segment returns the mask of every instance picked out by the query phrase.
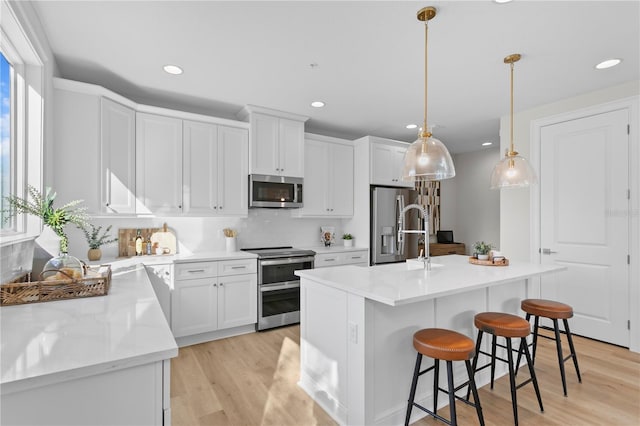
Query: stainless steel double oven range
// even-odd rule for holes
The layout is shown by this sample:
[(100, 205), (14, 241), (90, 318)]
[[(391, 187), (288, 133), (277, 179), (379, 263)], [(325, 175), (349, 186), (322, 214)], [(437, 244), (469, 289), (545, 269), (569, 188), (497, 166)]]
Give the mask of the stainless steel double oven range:
[(245, 251), (254, 253), (258, 255), (258, 316), (257, 331), (285, 325), (298, 323), (300, 319), (300, 279), (293, 273), (297, 270), (310, 269), (314, 267), (315, 252), (310, 250), (303, 250), (290, 247), (275, 247), (271, 248), (258, 248), (242, 249)]

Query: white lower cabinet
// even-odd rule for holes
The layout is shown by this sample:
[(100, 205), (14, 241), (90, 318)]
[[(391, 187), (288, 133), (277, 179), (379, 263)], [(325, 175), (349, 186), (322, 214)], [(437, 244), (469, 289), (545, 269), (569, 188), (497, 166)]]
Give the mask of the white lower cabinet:
[(257, 277), (256, 273), (257, 263), (255, 259), (242, 259), (225, 261), (183, 263), (175, 265), (175, 276), (174, 289), (171, 300), (171, 318), (172, 330), (175, 337), (180, 337), (257, 323)]
[(332, 253), (317, 253), (315, 257), (314, 266), (316, 268), (349, 265), (355, 265), (368, 266), (368, 249), (356, 250)]

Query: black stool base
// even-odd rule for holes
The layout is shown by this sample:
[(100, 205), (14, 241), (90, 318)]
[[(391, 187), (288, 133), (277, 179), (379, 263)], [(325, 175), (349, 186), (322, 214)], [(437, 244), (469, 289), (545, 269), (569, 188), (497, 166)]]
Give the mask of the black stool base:
[[(470, 361), (465, 359), (465, 363), (469, 380), (458, 387), (454, 387), (453, 374), (453, 365), (452, 361), (446, 361), (447, 365), (447, 371), (448, 391), (439, 387), (439, 359), (434, 359), (434, 365), (420, 372), (421, 363), (423, 355), (419, 352), (417, 355), (405, 421), (405, 426), (409, 425), (412, 408), (415, 406), (433, 417), (449, 425), (453, 426), (457, 425), (457, 421), (455, 401), (456, 399), (468, 405), (475, 407), (479, 419), (480, 425), (484, 426), (484, 420), (478, 394)], [(419, 404), (414, 402), (418, 379), (422, 375), (434, 369), (433, 412)], [(443, 392), (449, 395), (449, 401), (450, 419), (447, 419), (437, 414), (437, 410), (438, 406), (437, 401), (439, 392)], [(474, 403), (469, 401), (469, 396), (465, 399), (455, 395), (455, 392), (466, 386), (469, 386), (469, 392), (473, 392)]]

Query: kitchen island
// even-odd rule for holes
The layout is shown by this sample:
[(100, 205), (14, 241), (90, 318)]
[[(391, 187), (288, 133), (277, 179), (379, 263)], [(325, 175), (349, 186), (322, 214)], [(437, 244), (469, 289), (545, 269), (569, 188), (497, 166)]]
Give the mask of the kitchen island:
[(133, 264), (114, 270), (109, 294), (104, 296), (0, 307), (1, 342), (0, 349), (0, 423), (10, 425), (24, 424), (97, 425), (160, 425), (170, 423), (169, 395), (170, 359), (178, 355), (178, 348), (152, 288), (144, 268), (141, 264)]
[[(299, 385), (339, 423), (356, 425), (403, 424), (416, 353), (412, 345), (413, 333), (421, 328), (436, 327), (453, 329), (475, 339), (474, 314), (485, 311), (496, 311), (520, 314), (520, 300), (537, 296), (537, 289), (530, 280), (540, 275), (567, 269), (561, 266), (513, 262), (508, 267), (470, 265), (466, 256), (451, 255), (437, 258), (428, 272), (419, 263), (411, 262), (369, 267), (347, 266), (300, 271), (295, 273), (301, 277), (301, 369)], [(431, 406), (431, 380), (421, 380), (416, 393), (416, 402)], [(466, 375), (463, 364), (455, 366), (456, 384), (462, 383)], [(488, 383), (487, 369), (477, 375), (478, 386)], [(413, 410), (412, 422), (426, 414), (420, 410)], [(496, 366), (497, 375), (505, 374), (506, 369)], [(439, 398), (442, 405), (447, 404), (446, 398)], [(447, 383), (443, 374), (440, 383)], [(431, 362), (425, 359), (423, 366)]]

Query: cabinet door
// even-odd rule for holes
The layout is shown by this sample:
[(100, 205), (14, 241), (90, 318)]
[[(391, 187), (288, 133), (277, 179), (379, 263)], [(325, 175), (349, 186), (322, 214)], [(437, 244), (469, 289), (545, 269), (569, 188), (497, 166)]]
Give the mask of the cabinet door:
[(401, 147), (395, 147), (393, 151), (392, 177), (394, 180), (395, 178), (394, 185), (398, 186), (409, 187), (414, 188), (414, 181), (406, 181), (402, 179), (402, 175), (404, 166), (404, 158), (407, 148)]
[(280, 118), (279, 121), (279, 174), (286, 176), (297, 177), (304, 177), (304, 122)]
[(137, 213), (153, 213), (174, 214), (181, 213), (182, 209), (182, 120), (168, 117), (144, 113), (136, 113), (136, 171)]
[(183, 121), (183, 164), (184, 176), (183, 189), (184, 213), (188, 214), (209, 215), (217, 213), (218, 205), (218, 171), (219, 167), (218, 148), (218, 126), (212, 124), (189, 121)]
[(174, 337), (178, 337), (211, 331), (217, 329), (218, 283), (216, 278), (201, 278), (190, 280), (176, 280), (171, 302), (172, 312), (172, 329)]
[(251, 115), (251, 173), (270, 175), (279, 174), (280, 167), (278, 163), (278, 146), (279, 118), (257, 113)]
[(354, 178), (353, 174), (354, 166), (354, 151), (353, 146), (337, 144), (329, 144), (330, 153), (329, 160), (332, 168), (331, 179), (328, 180), (329, 187), (330, 211), (331, 215), (338, 216), (353, 216), (353, 196)]
[(257, 278), (256, 274), (248, 274), (246, 275), (237, 275), (222, 277), (219, 278), (218, 294), (218, 329), (221, 329), (257, 323)]
[(248, 212), (248, 134), (246, 129), (218, 126), (218, 177), (217, 181), (218, 207), (218, 214), (228, 216), (247, 216)]
[(392, 174), (392, 164), (395, 158), (394, 148), (391, 146), (377, 143), (371, 145), (371, 171), (370, 180), (371, 184), (382, 185), (394, 185)]
[(102, 212), (109, 213), (135, 214), (135, 111), (120, 104), (103, 97), (101, 103), (101, 203), (103, 207)]
[(102, 210), (100, 205), (99, 158), (100, 114), (100, 97), (93, 95), (88, 95), (64, 90), (56, 89), (54, 98), (55, 108), (55, 118), (53, 122), (56, 145), (52, 153), (52, 164), (54, 180), (54, 187), (57, 192), (56, 205), (61, 206), (73, 200), (84, 200), (84, 204), (88, 209), (89, 213), (98, 213)]
[(324, 216), (328, 215), (330, 210), (327, 197), (330, 177), (328, 159), (328, 143), (309, 139), (305, 141), (305, 171), (303, 201), (304, 206), (299, 213), (304, 216)]

